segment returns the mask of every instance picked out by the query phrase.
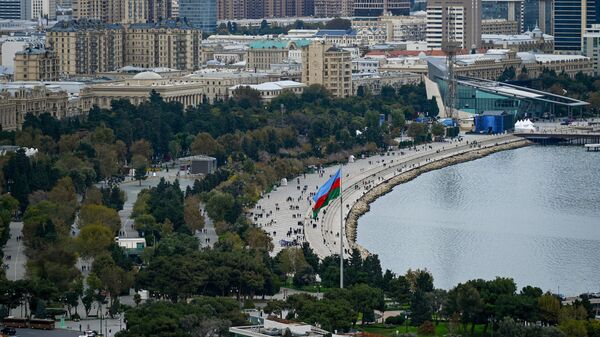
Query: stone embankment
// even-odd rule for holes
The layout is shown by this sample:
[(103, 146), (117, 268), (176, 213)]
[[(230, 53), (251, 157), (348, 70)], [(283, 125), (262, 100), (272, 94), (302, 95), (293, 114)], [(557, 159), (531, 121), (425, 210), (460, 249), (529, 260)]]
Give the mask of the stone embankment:
[(370, 204), (380, 197), (390, 192), (395, 186), (409, 181), (417, 177), (423, 173), (443, 168), (449, 166), (481, 158), (497, 152), (528, 146), (532, 143), (524, 139), (512, 142), (506, 143), (483, 148), (474, 148), (471, 151), (436, 160), (394, 176), (374, 187), (357, 200), (351, 208), (346, 220), (345, 226), (346, 236), (349, 243), (355, 248), (359, 249), (362, 255), (366, 255), (370, 253), (363, 247), (356, 243), (356, 238), (358, 219), (370, 210)]

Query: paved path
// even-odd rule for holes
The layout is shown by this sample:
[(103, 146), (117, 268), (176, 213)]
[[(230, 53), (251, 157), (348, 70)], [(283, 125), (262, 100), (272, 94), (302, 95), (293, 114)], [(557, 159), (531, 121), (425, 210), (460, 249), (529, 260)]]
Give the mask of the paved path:
[[(259, 227), (263, 228), (273, 239), (275, 248), (272, 254), (276, 254), (287, 245), (296, 245), (308, 240), (315, 253), (322, 258), (332, 254), (339, 254), (340, 216), (340, 204), (337, 200), (322, 211), (316, 220), (311, 220), (311, 197), (317, 190), (339, 167), (333, 166), (316, 173), (303, 175), (288, 181), (288, 185), (278, 187), (263, 197), (257, 204), (250, 214), (251, 220)], [(396, 175), (423, 164), (469, 150), (473, 141), (492, 145), (516, 137), (503, 135), (497, 136), (468, 135), (463, 137), (463, 141), (433, 143), (419, 146), (415, 149), (389, 151), (384, 154), (357, 160), (352, 163), (344, 164), (342, 183), (343, 190), (344, 218), (355, 202), (367, 191)], [(347, 240), (344, 245), (348, 247)]]
[(150, 171), (148, 179), (141, 182), (141, 187), (139, 181), (132, 181), (130, 177), (125, 178), (125, 181), (118, 186), (126, 193), (126, 200), (121, 211), (118, 212), (121, 219), (122, 227), (119, 236), (122, 237), (134, 238), (139, 237), (138, 232), (133, 228), (134, 220), (130, 218), (134, 204), (137, 199), (138, 195), (142, 190), (157, 186), (161, 178), (165, 178), (166, 181), (172, 182), (176, 179), (179, 179), (180, 189), (185, 192), (188, 186), (193, 186), (194, 180), (199, 177), (182, 175), (183, 176), (177, 176), (177, 172), (175, 169), (171, 169), (168, 173), (164, 170), (157, 172), (155, 177)]
[(208, 215), (204, 208), (204, 204), (200, 204), (200, 209), (201, 213), (204, 217), (204, 228), (200, 231), (196, 231), (195, 235), (198, 239), (200, 248), (211, 247), (211, 249), (218, 240), (218, 236), (215, 229), (213, 221)]
[(6, 269), (6, 276), (8, 280), (14, 281), (23, 279), (25, 275), (25, 266), (27, 260), (24, 251), (24, 245), (22, 240), (17, 240), (17, 237), (22, 236), (23, 222), (10, 222), (10, 237), (5, 246), (3, 251), (4, 253), (4, 260), (3, 264), (8, 265), (8, 269)]

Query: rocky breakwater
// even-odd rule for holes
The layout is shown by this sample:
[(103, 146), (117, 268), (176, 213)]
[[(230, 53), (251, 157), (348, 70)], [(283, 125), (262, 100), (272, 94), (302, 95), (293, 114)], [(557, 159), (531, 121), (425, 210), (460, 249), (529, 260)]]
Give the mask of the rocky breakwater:
[(370, 253), (365, 248), (356, 243), (356, 238), (358, 219), (364, 214), (370, 210), (370, 204), (380, 197), (390, 192), (395, 186), (409, 181), (417, 177), (423, 173), (443, 168), (449, 166), (481, 158), (497, 152), (514, 149), (526, 146), (531, 145), (529, 141), (522, 139), (510, 142), (481, 148), (475, 147), (470, 151), (432, 161), (424, 165), (419, 166), (390, 178), (375, 186), (361, 197), (351, 208), (345, 224), (345, 230), (348, 242), (355, 248), (359, 249), (364, 257)]

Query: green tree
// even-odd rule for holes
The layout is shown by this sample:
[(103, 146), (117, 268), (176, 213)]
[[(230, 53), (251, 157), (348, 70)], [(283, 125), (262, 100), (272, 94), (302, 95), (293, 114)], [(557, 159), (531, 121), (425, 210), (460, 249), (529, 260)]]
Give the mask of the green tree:
[(142, 163), (135, 167), (134, 179), (138, 181), (139, 182), (139, 186), (141, 186), (141, 184), (142, 180), (146, 180), (147, 178), (147, 169), (146, 164)]
[(434, 123), (431, 127), (431, 132), (434, 137), (440, 137), (444, 136), (445, 132), (445, 129), (443, 125), (439, 123)]
[(85, 258), (91, 258), (105, 252), (114, 240), (114, 234), (107, 226), (96, 224), (89, 224), (82, 228), (76, 240), (76, 241), (80, 255)]
[(79, 227), (83, 229), (86, 225), (97, 224), (102, 225), (109, 229), (112, 233), (116, 233), (121, 227), (121, 221), (119, 216), (116, 210), (102, 205), (89, 204), (81, 207), (79, 215), (80, 222)]

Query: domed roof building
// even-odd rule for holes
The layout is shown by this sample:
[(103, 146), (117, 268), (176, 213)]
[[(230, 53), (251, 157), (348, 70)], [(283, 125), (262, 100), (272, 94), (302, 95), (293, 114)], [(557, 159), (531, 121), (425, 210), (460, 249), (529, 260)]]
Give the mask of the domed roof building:
[(158, 80), (163, 78), (161, 75), (155, 72), (149, 71), (143, 71), (145, 72), (141, 72), (132, 77), (132, 79), (137, 80)]

